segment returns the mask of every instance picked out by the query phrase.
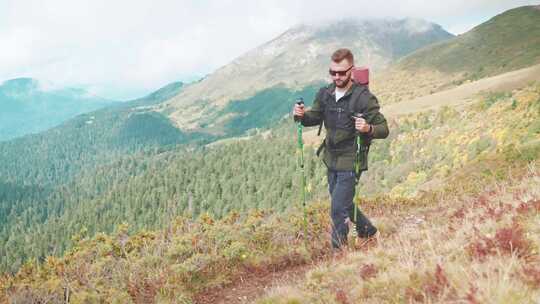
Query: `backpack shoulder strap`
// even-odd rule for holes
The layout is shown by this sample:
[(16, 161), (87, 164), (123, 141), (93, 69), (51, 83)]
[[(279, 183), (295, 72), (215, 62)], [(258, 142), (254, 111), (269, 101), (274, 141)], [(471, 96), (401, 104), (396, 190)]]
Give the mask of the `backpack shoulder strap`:
[[(322, 87), (319, 92), (319, 94), (321, 97), (325, 94), (329, 94), (330, 86), (329, 84), (328, 86)], [(320, 122), (318, 131), (317, 136), (320, 136), (324, 123), (324, 119)], [(321, 98), (320, 103), (323, 110), (324, 111), (325, 106), (326, 108), (326, 103), (327, 99), (325, 98)]]
[(367, 107), (370, 92), (366, 85), (360, 85), (356, 84), (357, 86), (351, 96), (351, 98), (348, 105), (349, 107), (349, 112), (352, 113), (359, 113), (357, 112), (363, 113)]

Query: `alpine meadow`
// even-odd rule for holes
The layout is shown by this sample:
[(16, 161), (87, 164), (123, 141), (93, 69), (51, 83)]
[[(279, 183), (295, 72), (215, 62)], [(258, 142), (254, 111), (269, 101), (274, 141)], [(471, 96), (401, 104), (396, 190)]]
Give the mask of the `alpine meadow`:
[[(195, 82), (173, 82), (143, 97), (122, 102), (89, 94), (80, 88), (46, 89), (35, 78), (8, 79), (0, 88), (0, 303), (339, 303), (539, 303), (540, 292), (540, 5), (512, 8), (457, 36), (435, 23), (416, 18), (349, 18), (297, 25)], [(330, 241), (332, 225), (326, 168), (316, 152), (326, 135), (318, 126), (304, 129), (300, 149), (291, 110), (297, 98), (302, 97), (310, 108), (320, 87), (328, 85), (328, 64), (334, 50), (347, 46), (355, 55), (356, 66), (370, 65), (370, 89), (377, 97), (391, 133), (385, 140), (374, 140), (369, 150), (369, 169), (360, 177), (354, 202), (378, 228), (377, 239), (360, 244), (351, 232), (343, 249), (336, 252)]]

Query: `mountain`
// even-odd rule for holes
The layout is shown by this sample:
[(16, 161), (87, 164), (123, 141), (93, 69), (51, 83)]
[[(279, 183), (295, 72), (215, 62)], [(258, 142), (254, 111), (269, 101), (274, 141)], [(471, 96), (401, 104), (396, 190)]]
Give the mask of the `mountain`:
[(175, 96), (179, 94), (184, 87), (184, 82), (173, 82), (155, 91), (144, 97), (129, 101), (125, 102), (124, 105), (126, 107), (139, 107), (150, 106), (158, 104)]
[(383, 102), (390, 103), (413, 98), (429, 94), (482, 78), (516, 70), (540, 63), (540, 6), (525, 6), (509, 10), (500, 14), (477, 26), (465, 33), (450, 39), (424, 47), (400, 59), (397, 63), (375, 76), (372, 82), (372, 88), (378, 95)]
[[(139, 100), (81, 115), (46, 132), (0, 143), (0, 270), (19, 272), (0, 276), (0, 302), (35, 302), (204, 303), (249, 301), (235, 293), (248, 282), (260, 282), (252, 290), (260, 291), (268, 285), (257, 276), (284, 270), (290, 275), (306, 272), (297, 284), (273, 291), (257, 303), (306, 303), (403, 302), (530, 303), (539, 296), (538, 236), (540, 131), (540, 87), (538, 83), (508, 92), (485, 92), (456, 107), (451, 103), (434, 108), (411, 107), (407, 100), (394, 110), (388, 139), (373, 142), (370, 152), (370, 170), (363, 175), (358, 188), (361, 208), (374, 220), (381, 233), (380, 243), (332, 256), (328, 243), (329, 206), (324, 167), (314, 155), (313, 147), (305, 146), (305, 170), (308, 207), (302, 211), (300, 199), (301, 179), (297, 161), (295, 127), (290, 117), (282, 117), (290, 108), (283, 102), (297, 95), (310, 96), (317, 86), (316, 82), (292, 88), (285, 85), (260, 90), (250, 97), (233, 99), (220, 107), (202, 103), (205, 115), (218, 120), (229, 134), (263, 125), (272, 126), (271, 130), (228, 144), (193, 148), (178, 144), (203, 143), (218, 138), (177, 129), (165, 114), (149, 110), (184, 89), (175, 84)], [(411, 87), (419, 86), (406, 77), (398, 79)], [(221, 296), (229, 288), (235, 297)], [(434, 240), (443, 240), (442, 246), (434, 246)], [(306, 234), (303, 217), (308, 215)], [(502, 271), (500, 265), (511, 265)]]
[[(5, 233), (24, 222), (27, 227), (39, 225), (48, 220), (52, 220), (64, 213), (67, 208), (77, 207), (85, 193), (91, 193), (84, 200), (97, 196), (111, 184), (106, 182), (101, 186), (96, 185), (96, 176), (102, 176), (107, 182), (110, 178), (108, 170), (102, 172), (99, 168), (115, 168), (124, 164), (128, 165), (123, 177), (129, 180), (134, 168), (130, 167), (130, 159), (143, 156), (147, 154), (155, 155), (171, 149), (181, 143), (188, 147), (187, 143), (204, 140), (204, 136), (196, 134), (185, 134), (172, 125), (168, 118), (159, 113), (145, 110), (149, 105), (157, 104), (179, 92), (182, 88), (182, 83), (172, 83), (144, 97), (104, 108), (93, 112), (82, 114), (46, 131), (36, 134), (32, 134), (0, 143), (0, 236), (0, 244), (11, 238)], [(35, 252), (50, 252), (48, 244), (41, 247), (30, 248), (31, 256), (37, 256)], [(3, 266), (10, 259), (3, 250), (0, 254)], [(21, 253), (18, 257), (24, 257), (28, 253)], [(55, 240), (50, 240), (49, 244), (53, 244)]]
[(540, 6), (526, 6), (509, 10), (477, 26), (466, 33), (455, 38), (425, 48), (412, 55), (402, 59), (399, 66), (409, 69), (420, 69), (426, 67), (433, 68), (446, 73), (466, 73), (469, 79), (476, 79), (526, 67), (540, 62)]
[[(96, 111), (79, 115), (65, 122), (60, 125), (38, 134), (31, 134), (5, 142), (0, 142), (0, 181), (8, 182), (17, 184), (46, 186), (59, 184), (67, 181), (82, 168), (106, 161), (120, 155), (173, 146), (179, 143), (187, 143), (191, 141), (204, 140), (204, 136), (194, 135), (182, 132), (175, 127), (165, 116), (160, 113), (149, 111), (145, 107), (159, 103), (179, 92), (182, 88), (182, 83), (172, 83), (144, 97), (123, 103), (116, 104)], [(42, 175), (38, 172), (50, 172)]]
[[(327, 72), (329, 59), (332, 52), (341, 47), (348, 47), (356, 54), (356, 65), (368, 65), (375, 70), (381, 70), (397, 59), (425, 45), (453, 37), (438, 25), (417, 19), (389, 20), (364, 20), (349, 19), (319, 24), (303, 24), (290, 29), (275, 39), (250, 51), (196, 83), (189, 86), (181, 93), (160, 106), (158, 110), (168, 115), (181, 130), (199, 130), (211, 133), (220, 132), (229, 120), (245, 115), (250, 112), (234, 111), (222, 111), (231, 103), (256, 102), (257, 94), (274, 95), (270, 107), (276, 107), (281, 110), (272, 113), (280, 117), (289, 111), (290, 104), (299, 93), (305, 93), (307, 86), (314, 85), (309, 91), (312, 97), (318, 86), (328, 80)], [(207, 116), (208, 112), (221, 111), (220, 116)], [(281, 91), (276, 95), (275, 90)]]
[(63, 122), (80, 114), (88, 112), (118, 103), (118, 102), (93, 95), (83, 89), (73, 88), (48, 88), (35, 79), (27, 78), (19, 78), (6, 81), (0, 85), (0, 141), (22, 136), (31, 133), (37, 133), (58, 125)]

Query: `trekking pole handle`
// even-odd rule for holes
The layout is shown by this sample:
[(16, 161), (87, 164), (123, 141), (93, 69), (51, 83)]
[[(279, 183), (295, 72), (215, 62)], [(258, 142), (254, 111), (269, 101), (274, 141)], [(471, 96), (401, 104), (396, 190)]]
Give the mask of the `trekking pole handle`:
[(295, 103), (298, 105), (304, 105), (304, 101), (302, 97), (299, 97), (296, 101)]
[(351, 118), (354, 119), (364, 118), (364, 114), (362, 113), (353, 113), (355, 114), (351, 115)]

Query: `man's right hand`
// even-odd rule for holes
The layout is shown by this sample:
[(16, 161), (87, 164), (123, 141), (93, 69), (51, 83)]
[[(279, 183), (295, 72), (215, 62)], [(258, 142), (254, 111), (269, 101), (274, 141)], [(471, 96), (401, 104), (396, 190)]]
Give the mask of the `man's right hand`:
[(296, 117), (301, 118), (304, 116), (305, 109), (303, 104), (295, 104), (294, 107), (293, 111), (293, 115)]

